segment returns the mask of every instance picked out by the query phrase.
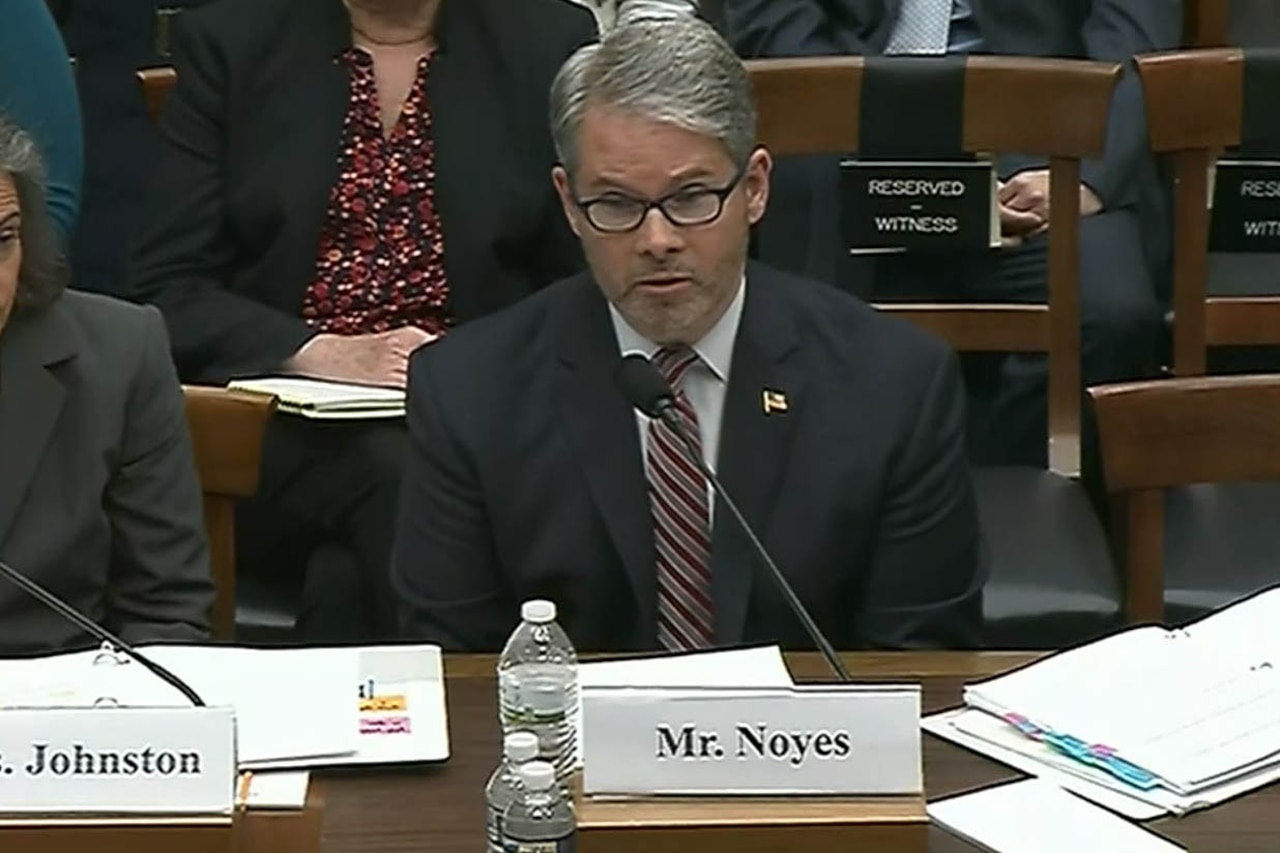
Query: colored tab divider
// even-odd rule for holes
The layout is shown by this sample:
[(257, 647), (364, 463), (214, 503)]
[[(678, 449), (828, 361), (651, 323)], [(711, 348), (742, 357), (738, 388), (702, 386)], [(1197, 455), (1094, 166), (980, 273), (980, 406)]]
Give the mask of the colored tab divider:
[(1089, 744), (1077, 738), (1049, 730), (1034, 723), (1022, 715), (1009, 713), (1001, 718), (1026, 736), (1049, 747), (1074, 760), (1100, 769), (1128, 784), (1141, 790), (1150, 790), (1162, 786), (1159, 778), (1137, 766), (1120, 758), (1113, 748), (1098, 744)]

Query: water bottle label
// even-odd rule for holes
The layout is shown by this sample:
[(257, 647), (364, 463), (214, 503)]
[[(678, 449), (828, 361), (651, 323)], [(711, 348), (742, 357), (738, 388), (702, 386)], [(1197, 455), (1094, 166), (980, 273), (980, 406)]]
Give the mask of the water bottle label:
[(575, 847), (575, 837), (571, 835), (565, 838), (557, 840), (519, 841), (512, 842), (507, 848), (508, 853), (574, 853)]
[(504, 847), (502, 835), (502, 817), (494, 808), (489, 808), (487, 818), (487, 847), (488, 853), (504, 853)]

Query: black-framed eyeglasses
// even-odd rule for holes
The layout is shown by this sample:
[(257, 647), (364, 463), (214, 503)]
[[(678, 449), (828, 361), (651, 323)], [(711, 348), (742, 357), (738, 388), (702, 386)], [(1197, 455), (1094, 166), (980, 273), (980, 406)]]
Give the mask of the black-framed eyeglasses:
[(743, 179), (747, 167), (745, 163), (739, 167), (730, 181), (721, 187), (707, 187), (696, 185), (682, 188), (655, 200), (640, 199), (618, 192), (610, 192), (588, 199), (574, 198), (575, 203), (596, 230), (607, 233), (625, 233), (638, 229), (653, 209), (658, 209), (667, 221), (678, 228), (705, 225), (715, 221), (722, 213), (727, 199)]

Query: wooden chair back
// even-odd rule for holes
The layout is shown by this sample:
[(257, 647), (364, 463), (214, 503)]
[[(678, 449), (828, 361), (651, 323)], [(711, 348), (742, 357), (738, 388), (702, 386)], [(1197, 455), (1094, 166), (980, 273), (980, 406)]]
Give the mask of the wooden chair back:
[[(1047, 304), (885, 304), (877, 308), (908, 318), (944, 338), (959, 351), (1045, 352), (1049, 357), (1049, 460), (1051, 469), (1070, 476), (1079, 473), (1080, 400), (1079, 211), (1080, 160), (1102, 156), (1111, 100), (1122, 69), (1117, 64), (1055, 59), (974, 56), (966, 60), (963, 123), (963, 149), (973, 153), (1010, 152), (1049, 157), (1051, 177), (1050, 201), (1055, 223), (1049, 234), (1049, 291)], [(860, 136), (860, 109), (864, 64), (860, 57), (749, 60), (747, 64), (757, 99), (759, 141), (776, 155), (857, 153)]]
[(1164, 595), (1164, 490), (1193, 484), (1280, 480), (1280, 375), (1179, 378), (1103, 386), (1089, 389), (1096, 410), (1103, 469), (1123, 547), (1119, 559), (1126, 582), (1126, 612), (1130, 621), (1162, 620)]
[(276, 407), (275, 397), (233, 392), (214, 387), (184, 386), (187, 419), (203, 493), (205, 526), (210, 548), (210, 561), (216, 592), (212, 623), (215, 640), (230, 640), (234, 637), (236, 589), (235, 534), (234, 514), (236, 500), (252, 496), (257, 491), (261, 452), (266, 426)]
[(1228, 44), (1228, 26), (1231, 0), (1183, 0), (1183, 45), (1187, 47), (1195, 47), (1199, 48), (1224, 46)]
[(158, 121), (165, 101), (176, 83), (177, 77), (175, 69), (168, 66), (141, 69), (136, 72), (136, 78), (142, 90), (148, 113), (153, 122)]
[(1174, 204), (1173, 369), (1177, 376), (1196, 376), (1205, 374), (1208, 347), (1280, 344), (1280, 296), (1207, 297), (1210, 168), (1223, 150), (1241, 143), (1243, 122), (1244, 52), (1238, 48), (1220, 48), (1149, 54), (1136, 60), (1144, 89), (1149, 139), (1153, 152), (1168, 156), (1175, 178)]

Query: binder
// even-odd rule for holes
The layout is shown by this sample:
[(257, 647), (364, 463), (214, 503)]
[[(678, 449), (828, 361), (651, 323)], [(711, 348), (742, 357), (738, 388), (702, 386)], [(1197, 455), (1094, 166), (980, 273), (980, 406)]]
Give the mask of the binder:
[(1178, 630), (1153, 625), (1128, 629), (1093, 643), (1060, 652), (1013, 672), (965, 687), (965, 705), (996, 717), (1026, 737), (1041, 742), (1074, 761), (1100, 769), (1138, 791), (1162, 789), (1181, 796), (1191, 796), (1280, 766), (1280, 587), (1272, 587)]

